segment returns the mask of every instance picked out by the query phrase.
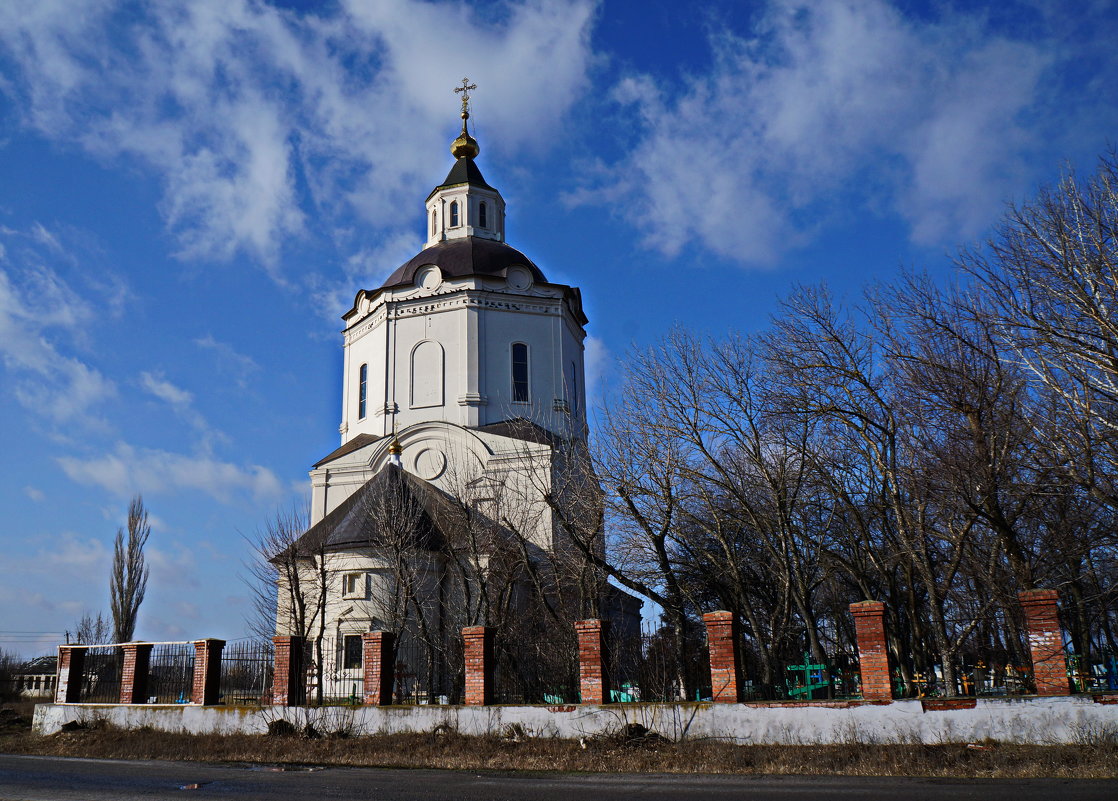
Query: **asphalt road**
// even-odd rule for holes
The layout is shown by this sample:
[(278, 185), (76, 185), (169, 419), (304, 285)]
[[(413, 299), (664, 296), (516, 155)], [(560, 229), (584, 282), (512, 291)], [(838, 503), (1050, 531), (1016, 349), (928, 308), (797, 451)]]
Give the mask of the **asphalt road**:
[(183, 762), (119, 761), (0, 755), (0, 801), (132, 801), (136, 799), (237, 799), (243, 801), (354, 799), (448, 801), (638, 801), (748, 798), (752, 801), (804, 799), (903, 799), (907, 801), (950, 799), (977, 799), (981, 801), (1052, 801), (1118, 800), (1118, 781), (1014, 780), (1010, 781), (921, 779), (640, 775), (515, 774), (350, 768), (272, 769), (261, 766), (238, 766)]

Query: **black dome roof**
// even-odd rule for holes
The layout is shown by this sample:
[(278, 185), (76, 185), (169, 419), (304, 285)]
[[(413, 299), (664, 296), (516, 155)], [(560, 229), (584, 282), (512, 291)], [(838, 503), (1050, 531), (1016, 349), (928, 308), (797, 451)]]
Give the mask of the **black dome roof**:
[(535, 281), (547, 283), (545, 276), (523, 253), (503, 242), (471, 236), (442, 242), (425, 249), (395, 270), (382, 286), (384, 288), (414, 283), (416, 271), (423, 266), (433, 264), (438, 266), (446, 279), (476, 275), (503, 276), (508, 268), (514, 265), (522, 265), (531, 271)]

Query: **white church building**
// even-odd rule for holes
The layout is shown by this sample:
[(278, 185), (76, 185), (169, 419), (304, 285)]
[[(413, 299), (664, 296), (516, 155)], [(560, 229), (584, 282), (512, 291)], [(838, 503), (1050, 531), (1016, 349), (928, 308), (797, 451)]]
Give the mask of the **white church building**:
[[(317, 582), (325, 592), (304, 615), (316, 632), (333, 640), (340, 654), (337, 679), (345, 682), (359, 675), (361, 632), (413, 628), (417, 623), (446, 637), (453, 625), (488, 624), (484, 587), (448, 587), (448, 559), (484, 581), (495, 553), (515, 539), (521, 553), (546, 564), (570, 549), (554, 512), (554, 497), (569, 495), (593, 479), (584, 453), (587, 433), (584, 369), (585, 316), (578, 288), (550, 282), (540, 268), (506, 241), (506, 205), (499, 191), (487, 183), (475, 161), (480, 147), (467, 130), (468, 96), (463, 90), (462, 131), (452, 144), (453, 167), (425, 200), (426, 246), (377, 288), (358, 291), (351, 309), (344, 314), (343, 387), (339, 447), (316, 463), (311, 473), (311, 525), (294, 547), (310, 559), (298, 578), (304, 592)], [(290, 592), (281, 569), (277, 634), (294, 634)], [(638, 621), (640, 602), (608, 587), (606, 604)], [(543, 568), (559, 584), (553, 568)]]

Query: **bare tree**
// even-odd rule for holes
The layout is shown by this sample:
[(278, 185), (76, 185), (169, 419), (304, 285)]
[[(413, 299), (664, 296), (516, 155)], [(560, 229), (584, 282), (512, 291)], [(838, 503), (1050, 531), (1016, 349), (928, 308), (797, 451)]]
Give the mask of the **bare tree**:
[(135, 630), (139, 608), (145, 596), (149, 571), (145, 563), (144, 549), (150, 534), (148, 515), (141, 496), (137, 495), (130, 501), (127, 523), (127, 540), (123, 529), (118, 529), (114, 545), (114, 556), (110, 581), (110, 600), (113, 623), (113, 637), (116, 642), (127, 642), (131, 640)]
[(1100, 159), (1097, 171), (1085, 181), (1069, 174), (1055, 187), (1042, 190), (1034, 201), (1011, 208), (986, 248), (967, 251), (959, 259), (960, 266), (974, 277), (988, 299), (1001, 333), (1020, 361), (1061, 402), (1050, 409), (1056, 419), (1043, 429), (1052, 436), (1051, 444), (1077, 472), (1086, 489), (1110, 504), (1118, 503), (1118, 314), (1118, 154), (1112, 151)]
[(308, 528), (308, 513), (305, 505), (279, 509), (250, 536), (244, 536), (251, 550), (249, 559), (245, 564), (244, 581), (251, 594), (252, 608), (247, 624), (250, 632), (257, 637), (268, 640), (278, 633), (307, 638), (320, 603), (319, 585), (298, 569), (301, 565), (299, 551), (293, 546)]
[(68, 629), (65, 633), (66, 642), (77, 644), (99, 644), (108, 643), (112, 634), (112, 627), (99, 611), (95, 616), (86, 611), (78, 622), (73, 634)]

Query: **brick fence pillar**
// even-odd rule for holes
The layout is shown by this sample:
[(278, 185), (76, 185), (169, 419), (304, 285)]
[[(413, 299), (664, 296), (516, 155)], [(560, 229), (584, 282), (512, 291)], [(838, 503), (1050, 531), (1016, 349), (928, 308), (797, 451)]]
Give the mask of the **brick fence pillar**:
[(1042, 696), (1065, 695), (1071, 694), (1058, 611), (1058, 591), (1049, 589), (1039, 589), (1019, 592), (1018, 597), (1025, 615), (1027, 634), (1033, 665), (1033, 675), (1037, 693)]
[(306, 638), (287, 636), (277, 636), (273, 638), (274, 650), (274, 667), (272, 697), (272, 704), (279, 706), (299, 706), (304, 702), (305, 688), (303, 669), (303, 654)]
[(147, 690), (151, 652), (153, 647), (150, 643), (133, 643), (122, 644), (124, 655), (120, 689), (120, 704), (127, 704), (146, 703), (148, 697)]
[(494, 663), (493, 654), (493, 629), (485, 626), (474, 626), (461, 629), (464, 641), (465, 681), (465, 705), (487, 705), (492, 704)]
[(609, 679), (606, 661), (606, 641), (609, 625), (608, 621), (597, 619), (576, 621), (575, 628), (577, 633), (579, 654), (579, 667), (581, 704), (601, 704), (609, 703)]
[(221, 655), (226, 641), (217, 639), (195, 640), (195, 655), (191, 703), (205, 705), (213, 705), (218, 703), (221, 666)]
[(740, 625), (735, 615), (727, 611), (716, 611), (703, 614), (703, 620), (706, 627), (713, 701), (735, 703), (741, 701), (742, 678), (741, 668), (738, 656), (738, 643), (740, 639)]
[(884, 619), (884, 603), (876, 601), (864, 601), (851, 604), (850, 609), (854, 617), (861, 679), (862, 697), (866, 700), (892, 700), (892, 691)]
[(394, 634), (390, 632), (377, 631), (362, 634), (363, 652), (363, 703), (367, 705), (379, 706), (391, 704), (393, 695), (394, 661), (393, 649)]
[(58, 653), (57, 678), (55, 696), (55, 703), (77, 703), (80, 699), (86, 650), (84, 647), (58, 646)]

